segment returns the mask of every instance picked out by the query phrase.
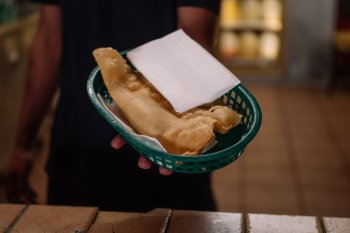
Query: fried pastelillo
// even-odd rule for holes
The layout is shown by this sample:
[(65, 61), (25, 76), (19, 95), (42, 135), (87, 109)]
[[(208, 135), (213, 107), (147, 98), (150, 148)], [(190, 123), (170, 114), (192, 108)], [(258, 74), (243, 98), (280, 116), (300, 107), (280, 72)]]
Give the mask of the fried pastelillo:
[(101, 72), (104, 83), (112, 98), (124, 114), (133, 128), (140, 134), (146, 135), (157, 139), (169, 153), (183, 155), (196, 155), (201, 153), (204, 147), (210, 143), (215, 137), (214, 131), (225, 133), (240, 123), (241, 116), (232, 110), (225, 106), (214, 106), (209, 109), (199, 107), (183, 114), (177, 114), (167, 100), (139, 73), (131, 70), (125, 59), (115, 50), (111, 48), (99, 48), (93, 51), (93, 54)]

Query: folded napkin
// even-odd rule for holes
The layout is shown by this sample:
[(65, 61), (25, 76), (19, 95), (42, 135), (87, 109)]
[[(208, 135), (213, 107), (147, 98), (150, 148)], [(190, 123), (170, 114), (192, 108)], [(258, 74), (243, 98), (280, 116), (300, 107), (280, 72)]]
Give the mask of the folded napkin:
[(177, 112), (182, 113), (188, 110), (201, 105), (212, 102), (240, 83), (236, 77), (214, 57), (180, 29), (161, 38), (147, 43), (128, 52), (127, 56), (129, 60), (152, 84), (170, 103)]

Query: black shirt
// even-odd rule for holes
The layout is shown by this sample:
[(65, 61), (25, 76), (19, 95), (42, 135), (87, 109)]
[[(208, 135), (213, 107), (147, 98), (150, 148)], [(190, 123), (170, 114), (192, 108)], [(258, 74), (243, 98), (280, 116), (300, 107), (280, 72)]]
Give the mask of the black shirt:
[(140, 0), (136, 1), (104, 0), (36, 0), (36, 2), (59, 4), (62, 10), (63, 30), (63, 45), (61, 69), (60, 97), (57, 106), (51, 139), (51, 146), (48, 167), (49, 174), (53, 177), (65, 177), (79, 192), (82, 200), (87, 202), (78, 204), (90, 204), (89, 199), (104, 199), (108, 205), (113, 205), (113, 210), (133, 210), (142, 211), (158, 207), (189, 209), (213, 209), (214, 205), (210, 189), (210, 174), (197, 175), (174, 174), (168, 177), (160, 175), (156, 166), (150, 171), (143, 171), (137, 167), (138, 154), (128, 145), (119, 150), (112, 149), (110, 143), (117, 133), (99, 114), (92, 105), (88, 97), (86, 89), (86, 82), (89, 74), (96, 65), (92, 55), (94, 49), (100, 47), (112, 47), (120, 51), (133, 48), (149, 41), (163, 36), (176, 30), (176, 9), (180, 6), (193, 6), (204, 7), (217, 13), (219, 0)]

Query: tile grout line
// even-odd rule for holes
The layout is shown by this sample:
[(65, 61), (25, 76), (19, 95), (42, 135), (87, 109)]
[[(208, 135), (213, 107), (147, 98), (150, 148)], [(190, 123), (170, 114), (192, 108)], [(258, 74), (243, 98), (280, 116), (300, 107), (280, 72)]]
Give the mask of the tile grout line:
[(300, 213), (307, 214), (308, 212), (305, 197), (305, 192), (303, 187), (301, 183), (300, 171), (299, 167), (297, 163), (296, 153), (294, 140), (290, 130), (290, 122), (288, 118), (288, 114), (286, 114), (286, 110), (283, 105), (289, 103), (286, 103), (284, 98), (280, 91), (276, 90), (275, 92), (278, 98), (277, 99), (278, 110), (281, 117), (282, 126), (284, 125), (282, 132), (284, 138), (286, 143), (286, 151), (288, 156), (289, 164), (289, 169), (292, 175), (293, 180), (293, 184), (295, 189), (298, 205), (298, 210)]
[(317, 221), (317, 222), (319, 225), (322, 232), (320, 233), (327, 233), (324, 222), (322, 217), (316, 217)]
[[(86, 224), (88, 225), (84, 227), (86, 230), (86, 232), (89, 232), (90, 231), (92, 226), (95, 222), (97, 218), (99, 213), (99, 209), (97, 207), (97, 210), (93, 217), (92, 217), (90, 222)], [(113, 225), (112, 226), (113, 228)]]
[(243, 214), (241, 214), (241, 216), (242, 224), (241, 222), (242, 231), (240, 232), (245, 233), (249, 233), (250, 231), (250, 229), (249, 224), (250, 226), (249, 219), (249, 215), (245, 213)]
[(168, 229), (170, 223), (170, 219), (171, 221), (170, 217), (165, 217), (165, 220), (162, 227), (160, 231), (160, 233), (165, 233), (169, 230)]
[(4, 232), (5, 233), (9, 233), (13, 231), (11, 230), (14, 230), (16, 225), (24, 215), (24, 213), (28, 210), (31, 205), (32, 204), (26, 204), (26, 205), (19, 213), (14, 220), (8, 227)]
[(161, 229), (161, 233), (165, 233), (168, 232), (168, 229), (170, 225), (171, 219), (173, 212), (173, 211), (171, 208), (168, 212), (168, 215), (165, 220), (163, 224), (163, 227)]

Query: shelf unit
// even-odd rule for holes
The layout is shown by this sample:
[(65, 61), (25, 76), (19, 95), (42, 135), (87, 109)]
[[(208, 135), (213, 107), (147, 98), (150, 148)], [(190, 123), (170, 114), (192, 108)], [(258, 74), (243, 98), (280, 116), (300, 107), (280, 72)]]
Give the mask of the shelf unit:
[(285, 0), (221, 0), (220, 18), (217, 29), (217, 33), (215, 45), (215, 55), (220, 61), (237, 75), (241, 77), (248, 76), (273, 78), (274, 77), (280, 77), (284, 70), (284, 47), (285, 41), (284, 37), (285, 27)]

